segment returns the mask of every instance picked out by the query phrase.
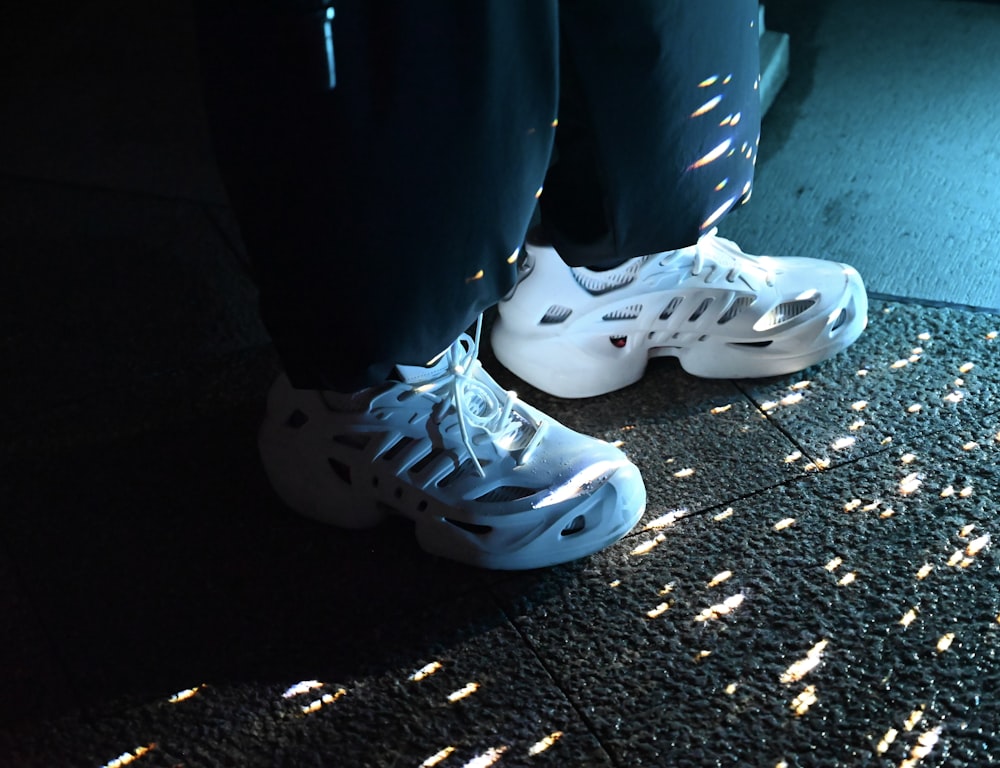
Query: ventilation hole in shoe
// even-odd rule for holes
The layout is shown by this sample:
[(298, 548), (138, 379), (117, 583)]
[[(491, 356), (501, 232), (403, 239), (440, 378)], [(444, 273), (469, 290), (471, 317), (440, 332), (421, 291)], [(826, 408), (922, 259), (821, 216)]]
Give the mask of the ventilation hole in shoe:
[(349, 434), (335, 435), (332, 440), (334, 443), (352, 448), (358, 450), (362, 450), (367, 447), (371, 439), (371, 435), (360, 433), (347, 433)]
[(613, 346), (617, 348), (624, 348), (627, 343), (627, 336), (610, 336), (610, 341)]
[(335, 474), (342, 480), (349, 485), (352, 484), (352, 480), (350, 467), (346, 464), (332, 457), (327, 458), (329, 465)]
[(379, 485), (379, 479), (376, 475), (371, 478), (371, 483), (372, 487), (378, 487)]
[(528, 497), (536, 493), (538, 489), (514, 486), (503, 486), (493, 489), (474, 500), (485, 503), (501, 503), (508, 502)]
[(394, 490), (393, 494), (396, 499), (401, 499), (403, 495), (403, 490), (401, 487), (397, 486)]
[(426, 455), (410, 466), (409, 471), (412, 474), (416, 474), (420, 472), (443, 453), (443, 451), (437, 448), (433, 449)]
[(493, 529), (492, 527), (484, 525), (471, 523), (450, 518), (444, 518), (445, 521), (461, 529), (477, 535), (485, 535), (491, 533)]
[(817, 303), (817, 298), (809, 298), (782, 303), (770, 311), (755, 324), (755, 329), (759, 331), (768, 330), (791, 320), (806, 311)]
[(420, 500), (417, 505), (417, 510), (420, 512), (425, 512), (428, 507), (428, 502), (425, 500)]
[[(467, 459), (460, 465), (452, 471), (440, 479), (437, 484), (438, 487), (443, 488), (447, 487), (464, 474), (467, 469), (473, 466), (471, 459)], [(486, 466), (486, 462), (482, 462), (482, 466)]]
[(288, 417), (285, 425), (293, 429), (298, 429), (304, 425), (309, 421), (309, 417), (302, 411), (296, 408)]
[(414, 439), (409, 437), (401, 437), (395, 444), (391, 446), (381, 454), (381, 458), (388, 461), (394, 459), (397, 455), (414, 442)]
[(573, 269), (572, 274), (579, 285), (591, 294), (596, 296), (608, 293), (612, 291), (630, 284), (636, 279), (637, 269), (633, 268), (624, 272), (608, 271), (599, 271), (595, 272), (584, 269)]
[(690, 321), (697, 321), (705, 312), (713, 302), (714, 298), (705, 298), (699, 305), (688, 319)]
[(659, 319), (666, 320), (670, 318), (674, 313), (683, 301), (683, 297), (673, 297), (665, 309), (659, 314)]
[(558, 324), (564, 322), (571, 315), (573, 310), (568, 307), (557, 305), (551, 305), (539, 322), (543, 325), (548, 324)]
[(830, 333), (834, 332), (846, 324), (848, 317), (848, 312), (842, 308), (833, 322), (831, 326)]
[(755, 297), (744, 296), (736, 298), (719, 318), (717, 322), (721, 325), (728, 323), (736, 317), (745, 309), (755, 302)]
[(564, 536), (568, 536), (579, 533), (585, 529), (586, 525), (585, 519), (583, 515), (578, 515), (562, 530), (561, 535)]
[(730, 346), (738, 347), (759, 348), (764, 348), (769, 346), (774, 342), (771, 340), (762, 340), (764, 341), (748, 342), (731, 342)]
[(606, 321), (631, 320), (638, 318), (642, 310), (642, 304), (637, 304), (610, 312), (604, 315), (602, 319)]

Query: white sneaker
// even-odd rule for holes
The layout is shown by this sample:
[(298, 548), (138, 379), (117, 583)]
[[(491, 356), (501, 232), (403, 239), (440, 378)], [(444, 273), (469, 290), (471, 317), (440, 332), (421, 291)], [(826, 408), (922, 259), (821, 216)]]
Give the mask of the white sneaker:
[(499, 361), (524, 380), (553, 395), (569, 398), (597, 396), (639, 381), (650, 357), (675, 356), (690, 375), (712, 378), (745, 378), (775, 376), (794, 372), (832, 356), (855, 341), (867, 324), (867, 298), (861, 277), (851, 266), (814, 258), (753, 256), (743, 253), (736, 244), (717, 236), (714, 229), (691, 248), (632, 259), (605, 272), (567, 266), (552, 247), (527, 245), (521, 280), (510, 298), (501, 302), (490, 342)]
[(645, 508), (646, 492), (638, 471), (617, 447), (572, 431), (506, 392), (483, 370), (477, 358), (479, 330), (475, 339), (463, 334), (438, 360), (426, 368), (399, 366), (403, 381), (389, 382), (356, 399), (356, 408), (334, 410), (324, 392), (294, 389), (282, 374), (269, 393), (267, 414), (258, 438), (265, 470), (277, 494), (296, 512), (349, 529), (373, 526), (391, 511), (414, 520), (418, 541), (427, 552), (468, 564), (495, 569), (522, 569), (548, 566), (586, 556), (620, 539), (638, 522)]

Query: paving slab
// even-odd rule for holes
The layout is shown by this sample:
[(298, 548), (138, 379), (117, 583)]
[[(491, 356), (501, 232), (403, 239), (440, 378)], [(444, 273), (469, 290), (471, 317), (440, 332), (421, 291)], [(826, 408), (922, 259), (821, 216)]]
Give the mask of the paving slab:
[[(113, 759), (129, 756), (141, 765), (354, 766), (432, 765), (605, 766), (614, 765), (569, 702), (489, 596), (463, 598), (408, 614), (406, 622), (393, 622), (400, 641), (399, 653), (386, 653), (365, 677), (334, 677), (321, 655), (297, 667), (298, 676), (244, 678), (195, 685), (87, 723), (63, 722), (48, 735), (36, 733), (7, 742), (19, 765), (107, 765)], [(342, 617), (341, 631), (350, 631), (350, 617)]]
[(1000, 8), (996, 3), (929, 0), (837, 0), (805, 6), (794, 0), (767, 1), (768, 28), (790, 34), (790, 68), (788, 81), (763, 121), (753, 200), (722, 222), (721, 231), (753, 253), (819, 256), (856, 265), (872, 290), (890, 295), (1000, 309), (1000, 280), (976, 278), (995, 274), (995, 256), (1000, 246), (1000, 221), (994, 201), (1000, 170), (1000, 155), (996, 151), (1000, 128), (992, 118), (993, 66), (1000, 54)]
[(875, 300), (871, 307), (869, 328), (852, 347), (827, 362), (791, 376), (770, 380), (738, 382), (738, 386), (767, 414), (768, 419), (796, 442), (802, 455), (793, 462), (813, 469), (843, 463), (880, 450), (893, 443), (917, 440), (938, 431), (959, 429), (961, 424), (1000, 411), (1000, 316)]
[(943, 432), (917, 446), (899, 443), (881, 453), (782, 485), (713, 512), (683, 518), (670, 527), (626, 540), (591, 560), (586, 570), (524, 576), (496, 585), (517, 624), (620, 765), (916, 765), (922, 755), (934, 755), (927, 764), (983, 765), (1000, 746), (995, 728), (1000, 709), (993, 697), (1000, 640), (1000, 598), (995, 588), (999, 562), (993, 544), (999, 532), (992, 495), (1000, 477), (1000, 421), (995, 416), (964, 426), (968, 435)]

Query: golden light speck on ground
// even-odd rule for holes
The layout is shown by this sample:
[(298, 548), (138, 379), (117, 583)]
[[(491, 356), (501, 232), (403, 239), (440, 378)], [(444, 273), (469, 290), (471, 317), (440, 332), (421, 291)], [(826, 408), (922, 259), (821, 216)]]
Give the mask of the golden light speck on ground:
[(564, 735), (562, 731), (555, 731), (537, 742), (529, 748), (528, 753), (529, 756), (535, 756), (544, 752), (550, 748)]
[(420, 768), (433, 768), (441, 763), (457, 750), (452, 746), (448, 746), (429, 757), (421, 764)]
[(932, 730), (922, 733), (918, 739), (917, 743), (911, 750), (909, 758), (900, 763), (900, 768), (914, 768), (922, 760), (931, 754), (940, 737), (942, 727), (938, 726)]
[(169, 703), (178, 703), (184, 701), (193, 697), (201, 690), (205, 687), (204, 684), (198, 686), (180, 691), (172, 696), (168, 700)]
[(448, 702), (454, 703), (470, 696), (480, 689), (480, 685), (476, 682), (471, 682), (451, 693), (446, 697)]
[(660, 516), (645, 525), (643, 531), (657, 530), (663, 528), (673, 526), (679, 520), (688, 515), (688, 509), (675, 510)]
[(433, 661), (424, 666), (412, 673), (408, 679), (415, 682), (419, 682), (441, 670), (444, 666), (438, 661)]
[(876, 748), (877, 754), (885, 754), (893, 743), (894, 743), (899, 732), (896, 728), (889, 728), (883, 736)]
[(332, 704), (344, 697), (347, 693), (346, 689), (341, 688), (333, 693), (324, 694), (321, 698), (314, 700), (309, 704), (301, 708), (302, 714), (312, 714), (320, 710), (325, 706)]
[(323, 683), (317, 680), (306, 680), (289, 687), (282, 695), (282, 697), (288, 699), (308, 692), (323, 687)]
[(903, 726), (905, 731), (913, 731), (922, 719), (926, 708), (924, 705), (919, 708), (911, 711)]
[(504, 754), (508, 751), (508, 746), (489, 748), (486, 752), (474, 758), (463, 766), (463, 768), (488, 768), (500, 761)]
[(809, 685), (793, 699), (790, 706), (797, 717), (805, 715), (808, 711), (818, 700), (817, 690), (815, 685)]
[(666, 540), (665, 534), (661, 533), (655, 537), (644, 542), (635, 547), (630, 553), (630, 555), (636, 556), (648, 554), (650, 552)]
[(662, 602), (652, 609), (645, 614), (650, 618), (656, 618), (660, 616), (667, 611), (670, 607), (670, 603), (666, 602)]
[(715, 575), (709, 582), (707, 586), (712, 589), (730, 579), (733, 575), (732, 571), (726, 570)]
[(125, 752), (104, 764), (101, 768), (119, 768), (130, 764), (146, 755), (157, 747), (157, 743), (151, 743), (147, 745), (135, 747), (132, 751)]
[(718, 619), (731, 613), (737, 609), (744, 602), (745, 596), (741, 593), (736, 593), (720, 603), (715, 604), (705, 609), (695, 617), (695, 622), (704, 622)]
[(829, 639), (823, 639), (816, 643), (806, 654), (806, 656), (792, 663), (779, 678), (783, 684), (789, 684), (800, 681), (808, 674), (818, 667), (829, 644)]
[(898, 489), (900, 494), (905, 496), (915, 493), (922, 485), (922, 480), (919, 473), (912, 473), (900, 480)]
[(937, 642), (936, 648), (939, 653), (943, 653), (949, 649), (955, 640), (955, 633), (946, 633)]

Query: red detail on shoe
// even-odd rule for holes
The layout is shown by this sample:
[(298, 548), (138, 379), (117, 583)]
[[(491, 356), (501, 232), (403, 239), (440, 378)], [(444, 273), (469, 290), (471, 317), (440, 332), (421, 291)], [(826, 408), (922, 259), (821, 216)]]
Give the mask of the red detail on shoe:
[(614, 336), (609, 338), (613, 346), (617, 348), (625, 348), (627, 341), (627, 336)]

